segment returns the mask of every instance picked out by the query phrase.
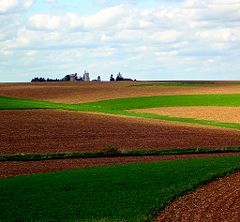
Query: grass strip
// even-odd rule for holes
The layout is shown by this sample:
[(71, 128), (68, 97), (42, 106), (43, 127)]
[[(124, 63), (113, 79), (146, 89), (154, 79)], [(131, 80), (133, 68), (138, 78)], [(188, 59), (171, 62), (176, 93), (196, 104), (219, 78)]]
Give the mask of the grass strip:
[(8, 155), (4, 155), (0, 156), (0, 161), (34, 161), (59, 159), (82, 158), (90, 158), (113, 157), (117, 157), (140, 156), (150, 156), (173, 155), (191, 154), (212, 153), (217, 153), (236, 152), (240, 152), (240, 147), (226, 147), (222, 148), (193, 148), (179, 149), (157, 150), (138, 150), (122, 151), (115, 148), (113, 151), (108, 151), (83, 153), (77, 152), (71, 153), (67, 153), (45, 154), (24, 154)]
[(180, 86), (178, 87), (184, 86), (182, 87), (187, 86), (206, 86), (210, 85), (215, 84), (215, 82), (207, 81), (196, 81), (192, 82), (191, 80), (191, 82), (185, 81), (187, 82), (182, 81), (184, 82), (164, 82), (154, 83), (138, 84), (134, 85), (130, 85), (130, 87), (163, 87)]
[(138, 222), (149, 221), (162, 209), (173, 200), (194, 190), (198, 187), (211, 181), (217, 179), (240, 169), (240, 157), (235, 156), (233, 157), (210, 158), (202, 159), (179, 160), (145, 163), (138, 163), (122, 165), (117, 165), (109, 167), (100, 167), (32, 175), (0, 179), (0, 221), (4, 222), (21, 221), (111, 221), (121, 221)]

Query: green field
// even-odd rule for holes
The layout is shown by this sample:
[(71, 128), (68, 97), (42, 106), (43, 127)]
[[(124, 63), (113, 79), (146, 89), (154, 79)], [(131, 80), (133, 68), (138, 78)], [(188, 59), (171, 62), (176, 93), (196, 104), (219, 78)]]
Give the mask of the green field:
[(188, 160), (166, 161), (159, 162), (118, 165), (107, 167), (100, 167), (41, 174), (2, 179), (0, 181), (0, 206), (1, 212), (0, 217), (0, 221), (104, 221), (147, 221), (152, 218), (158, 211), (164, 207), (174, 199), (195, 189), (203, 184), (232, 172), (240, 169), (240, 157), (225, 157), (221, 158), (195, 159)]
[(193, 119), (194, 118), (184, 118), (161, 115), (145, 113), (137, 113), (128, 110), (136, 109), (166, 107), (189, 106), (240, 106), (240, 94), (212, 94), (210, 95), (185, 95), (163, 96), (144, 97), (128, 98), (106, 100), (97, 102), (84, 103), (78, 104), (67, 104), (53, 103), (45, 101), (38, 101), (22, 99), (18, 99), (5, 97), (0, 97), (0, 109), (4, 110), (13, 109), (60, 109), (78, 111), (95, 112), (99, 112), (111, 114), (115, 114), (148, 118), (160, 119), (163, 120), (183, 122), (200, 124), (204, 125), (208, 125), (231, 128), (240, 128), (240, 124), (234, 123), (225, 123), (213, 121)]
[(41, 101), (26, 99), (11, 98), (9, 97), (0, 96), (0, 110), (7, 110), (26, 109), (57, 109), (58, 107), (58, 105), (57, 104), (45, 101)]

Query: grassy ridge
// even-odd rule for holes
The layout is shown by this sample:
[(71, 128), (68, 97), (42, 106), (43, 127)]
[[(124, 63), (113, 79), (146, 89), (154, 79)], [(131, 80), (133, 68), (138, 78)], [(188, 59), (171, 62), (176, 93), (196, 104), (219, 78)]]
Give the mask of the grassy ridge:
[(112, 152), (107, 151), (86, 153), (80, 152), (69, 153), (37, 154), (26, 154), (6, 155), (0, 156), (0, 161), (37, 161), (41, 160), (60, 159), (79, 158), (83, 158), (116, 157), (139, 156), (154, 156), (173, 155), (190, 154), (213, 153), (239, 152), (240, 152), (240, 147), (226, 147), (224, 148), (191, 148), (181, 149), (159, 150), (139, 150), (123, 151), (116, 149)]
[(223, 158), (214, 158), (156, 162), (152, 163), (144, 163), (121, 165), (117, 165), (109, 167), (101, 167), (42, 174), (3, 179), (0, 180), (0, 206), (1, 212), (0, 217), (0, 221), (91, 221), (98, 221), (105, 219), (104, 221), (146, 221), (150, 219), (161, 209), (174, 199), (191, 191), (203, 184), (209, 181), (240, 169), (240, 157), (225, 157)]
[(193, 119), (191, 118), (185, 118), (166, 116), (154, 114), (132, 112), (127, 110), (148, 108), (165, 107), (190, 106), (240, 106), (240, 94), (212, 94), (210, 95), (186, 95), (164, 96), (142, 97), (130, 98), (114, 99), (95, 102), (76, 104), (69, 104), (53, 103), (45, 101), (38, 101), (22, 99), (17, 99), (4, 97), (0, 97), (0, 109), (60, 109), (78, 111), (95, 112), (99, 112), (111, 114), (115, 114), (148, 118), (160, 119), (163, 120), (184, 122), (193, 123), (223, 127), (232, 128), (240, 128), (240, 124), (234, 123), (224, 123), (213, 121)]

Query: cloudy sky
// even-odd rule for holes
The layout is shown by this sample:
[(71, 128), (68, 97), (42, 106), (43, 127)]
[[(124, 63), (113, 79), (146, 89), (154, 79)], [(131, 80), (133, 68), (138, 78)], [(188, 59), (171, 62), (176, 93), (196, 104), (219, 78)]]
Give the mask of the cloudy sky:
[(0, 0), (0, 81), (29, 81), (36, 76), (56, 78), (62, 78), (65, 74), (76, 73), (82, 74), (84, 70), (89, 70), (91, 79), (101, 74), (102, 79), (109, 80), (110, 74), (122, 73), (124, 77), (129, 77), (141, 80), (182, 79), (240, 79), (240, 0)]

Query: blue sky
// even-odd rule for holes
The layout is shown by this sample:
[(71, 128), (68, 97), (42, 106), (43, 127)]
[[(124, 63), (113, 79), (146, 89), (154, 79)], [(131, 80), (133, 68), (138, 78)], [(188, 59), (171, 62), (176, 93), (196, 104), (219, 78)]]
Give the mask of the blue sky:
[(105, 80), (109, 80), (110, 75), (120, 72), (125, 76), (140, 80), (213, 79), (240, 80), (240, 0), (122, 0), (10, 0), (6, 1), (0, 0), (0, 82), (19, 82), (29, 81), (36, 76), (56, 78), (62, 78), (65, 74), (74, 73), (82, 74), (86, 70), (90, 72), (90, 76), (93, 80), (99, 75)]

